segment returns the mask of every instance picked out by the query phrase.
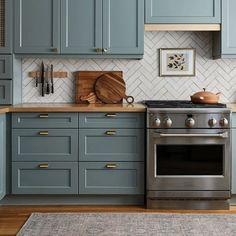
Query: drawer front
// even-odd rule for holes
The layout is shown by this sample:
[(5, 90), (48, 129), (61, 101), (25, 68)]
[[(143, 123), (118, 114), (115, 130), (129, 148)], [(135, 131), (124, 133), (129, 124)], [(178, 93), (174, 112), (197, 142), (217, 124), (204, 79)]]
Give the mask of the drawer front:
[(82, 128), (144, 128), (145, 123), (144, 122), (144, 113), (80, 113), (79, 116), (79, 127)]
[(79, 132), (79, 160), (82, 161), (140, 161), (144, 161), (144, 129), (81, 129)]
[(71, 163), (55, 162), (44, 163), (38, 162), (13, 162), (12, 167), (12, 194), (78, 194), (78, 162)]
[(110, 163), (104, 162), (99, 163), (95, 162), (79, 162), (79, 194), (144, 194), (144, 163), (140, 162), (114, 162)]
[(15, 128), (78, 128), (78, 113), (13, 113), (12, 116), (12, 127)]
[(5, 105), (12, 104), (12, 80), (0, 80), (0, 105)]
[(61, 129), (57, 130), (51, 129), (12, 129), (12, 157), (13, 161), (78, 161), (78, 129)]
[(3, 79), (11, 79), (12, 77), (12, 56), (10, 55), (0, 55), (0, 78)]
[(146, 0), (145, 5), (146, 12), (146, 16), (145, 23), (174, 23), (172, 24), (179, 23), (221, 23), (221, 0), (177, 0), (179, 1), (173, 0)]

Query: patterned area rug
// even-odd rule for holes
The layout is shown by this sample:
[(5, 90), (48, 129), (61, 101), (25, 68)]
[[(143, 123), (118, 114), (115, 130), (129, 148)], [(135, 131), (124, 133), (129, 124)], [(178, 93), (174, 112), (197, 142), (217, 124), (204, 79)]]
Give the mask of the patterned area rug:
[(17, 235), (18, 236), (98, 236), (167, 236), (236, 236), (236, 215), (208, 215), (178, 214), (133, 213), (53, 213), (33, 213)]

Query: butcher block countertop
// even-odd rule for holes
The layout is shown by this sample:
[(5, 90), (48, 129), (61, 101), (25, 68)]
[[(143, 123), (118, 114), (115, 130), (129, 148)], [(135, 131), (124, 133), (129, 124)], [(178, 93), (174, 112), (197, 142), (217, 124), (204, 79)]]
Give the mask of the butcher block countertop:
[(140, 104), (18, 104), (20, 105), (16, 105), (7, 107), (0, 107), (0, 113), (15, 112), (146, 112), (146, 109), (144, 105)]
[(236, 112), (236, 103), (229, 103), (231, 104), (227, 104), (227, 107), (231, 109), (232, 112)]

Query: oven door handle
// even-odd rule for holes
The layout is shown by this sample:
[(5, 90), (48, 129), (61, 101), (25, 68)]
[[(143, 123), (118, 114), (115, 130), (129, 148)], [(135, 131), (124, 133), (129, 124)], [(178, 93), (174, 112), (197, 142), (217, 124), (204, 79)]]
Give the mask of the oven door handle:
[(162, 137), (204, 137), (202, 138), (206, 137), (221, 138), (228, 138), (228, 132), (222, 132), (224, 133), (210, 134), (171, 134), (159, 133), (159, 136)]

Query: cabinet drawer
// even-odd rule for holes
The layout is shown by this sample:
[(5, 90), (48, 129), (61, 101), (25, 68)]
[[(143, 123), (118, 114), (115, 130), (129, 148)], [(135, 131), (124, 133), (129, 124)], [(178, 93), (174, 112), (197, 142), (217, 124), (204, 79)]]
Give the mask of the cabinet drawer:
[(102, 162), (98, 163), (94, 162), (79, 162), (79, 194), (144, 194), (144, 163), (140, 162), (125, 162)]
[(145, 2), (146, 16), (145, 23), (174, 23), (172, 24), (179, 23), (221, 23), (221, 0), (177, 0), (179, 1), (173, 0), (146, 0)]
[(3, 79), (11, 79), (12, 77), (12, 56), (10, 55), (0, 55), (0, 78)]
[(78, 128), (78, 113), (13, 113), (12, 116), (12, 127), (15, 128)]
[(79, 160), (82, 161), (144, 161), (144, 129), (81, 129), (79, 133)]
[(61, 129), (57, 130), (51, 129), (12, 129), (12, 157), (13, 161), (78, 161), (78, 129)]
[(71, 163), (55, 162), (42, 163), (40, 162), (13, 162), (12, 167), (12, 194), (78, 194), (78, 163), (76, 162)]
[(236, 128), (236, 113), (232, 113), (232, 128)]
[(79, 127), (82, 128), (144, 128), (144, 114), (142, 113), (80, 113), (79, 116)]
[(11, 104), (12, 104), (12, 80), (0, 80), (0, 105)]

